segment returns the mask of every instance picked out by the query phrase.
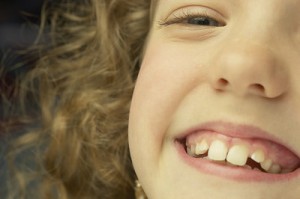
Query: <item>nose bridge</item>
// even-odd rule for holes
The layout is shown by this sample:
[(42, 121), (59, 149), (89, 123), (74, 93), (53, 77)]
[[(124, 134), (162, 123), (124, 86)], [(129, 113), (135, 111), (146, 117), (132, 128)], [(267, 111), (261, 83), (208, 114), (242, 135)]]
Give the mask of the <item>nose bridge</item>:
[(253, 94), (265, 97), (272, 98), (280, 96), (285, 92), (286, 82), (287, 78), (281, 63), (280, 58), (271, 47), (274, 43), (270, 45), (270, 39), (268, 42), (263, 35), (252, 34), (245, 37), (237, 37), (226, 43), (220, 50), (216, 52), (216, 56), (213, 62), (212, 83), (217, 90), (228, 91), (234, 92), (236, 94), (240, 95)]
[[(262, 6), (257, 6), (257, 2), (249, 1), (247, 9), (244, 13), (239, 15), (239, 20), (234, 24), (238, 30), (235, 35), (235, 38), (246, 41), (247, 40), (251, 41), (254, 43), (266, 44), (270, 46), (276, 42), (279, 37), (284, 36), (286, 30), (289, 23), (289, 17), (287, 17), (286, 8), (287, 10), (287, 4), (291, 3), (274, 3), (274, 1), (262, 1)], [(274, 0), (279, 2), (282, 0)]]
[(252, 13), (248, 13), (248, 18), (245, 16), (239, 19), (245, 23), (238, 23), (233, 31), (236, 32), (232, 36), (233, 39), (230, 41), (233, 46), (237, 44), (241, 46), (241, 45), (245, 45), (251, 47), (257, 47), (257, 49), (260, 47), (266, 50), (270, 50), (278, 45), (278, 39), (284, 31), (276, 23), (275, 17), (268, 14), (264, 14), (256, 15)]

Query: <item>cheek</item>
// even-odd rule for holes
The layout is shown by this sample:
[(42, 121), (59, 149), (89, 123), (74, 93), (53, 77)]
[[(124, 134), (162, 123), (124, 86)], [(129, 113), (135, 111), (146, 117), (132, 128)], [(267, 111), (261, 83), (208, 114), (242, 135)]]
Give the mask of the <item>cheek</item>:
[[(195, 56), (191, 53), (187, 53), (185, 48), (171, 43), (170, 45), (155, 43), (152, 42), (148, 47), (144, 58), (136, 85), (131, 106), (129, 125), (129, 138), (132, 156), (142, 156), (142, 154), (147, 153), (147, 158), (157, 162), (161, 151), (166, 132), (174, 114), (180, 103), (189, 92), (204, 79), (205, 75), (198, 75), (200, 74), (204, 74), (204, 67), (200, 63), (196, 61)], [(142, 146), (148, 147), (144, 152), (141, 146)], [(148, 153), (150, 149), (152, 153)], [(141, 160), (138, 160), (140, 165)]]

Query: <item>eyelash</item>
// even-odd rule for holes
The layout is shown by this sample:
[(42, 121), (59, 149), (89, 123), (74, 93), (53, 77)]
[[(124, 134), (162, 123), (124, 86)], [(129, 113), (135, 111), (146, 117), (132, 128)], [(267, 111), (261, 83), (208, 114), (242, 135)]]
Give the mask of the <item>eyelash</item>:
[[(179, 15), (179, 16), (174, 14), (172, 18), (164, 21), (159, 25), (166, 26), (174, 24), (181, 24), (195, 26), (216, 26), (214, 27), (224, 26), (224, 23), (221, 22), (213, 17), (210, 16), (206, 13), (194, 13), (182, 12), (184, 13)], [(190, 23), (193, 22), (189, 20), (194, 20), (196, 19), (201, 20), (202, 22), (206, 21), (207, 22), (212, 21), (213, 23), (214, 24), (203, 25), (195, 23)]]

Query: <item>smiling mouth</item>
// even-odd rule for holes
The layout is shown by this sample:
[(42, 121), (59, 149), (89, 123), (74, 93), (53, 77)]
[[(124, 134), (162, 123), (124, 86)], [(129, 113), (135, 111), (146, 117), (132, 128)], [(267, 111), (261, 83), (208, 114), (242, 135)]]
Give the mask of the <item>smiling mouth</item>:
[(268, 173), (280, 174), (281, 173), (289, 173), (295, 170), (299, 167), (299, 158), (291, 152), (281, 146), (266, 140), (249, 139), (243, 140), (245, 139), (231, 138), (212, 133), (202, 134), (193, 139), (193, 135), (186, 138), (185, 145), (185, 150), (190, 157), (206, 159), (227, 166), (236, 166)]
[[(273, 141), (264, 138), (245, 135), (240, 137), (228, 135), (209, 130), (205, 130), (201, 130), (195, 131), (182, 138), (176, 139), (179, 151), (185, 160), (193, 166), (206, 173), (219, 174), (228, 177), (237, 178), (243, 180), (255, 180), (259, 181), (270, 180), (278, 180), (289, 179), (299, 175), (300, 171), (300, 158), (294, 153), (286, 147)], [(236, 135), (238, 133), (228, 133)]]

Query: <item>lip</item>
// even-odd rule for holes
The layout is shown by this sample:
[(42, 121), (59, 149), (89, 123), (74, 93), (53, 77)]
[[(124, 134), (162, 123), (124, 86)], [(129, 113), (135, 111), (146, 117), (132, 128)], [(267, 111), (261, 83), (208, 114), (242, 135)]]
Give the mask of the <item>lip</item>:
[(187, 154), (183, 145), (181, 141), (189, 135), (198, 132), (206, 132), (210, 131), (230, 137), (246, 139), (254, 138), (261, 139), (265, 139), (284, 146), (292, 152), (299, 157), (299, 155), (295, 151), (267, 132), (262, 130), (257, 127), (249, 125), (238, 125), (226, 122), (218, 121), (214, 122), (210, 122), (199, 125), (200, 126), (193, 127), (184, 132), (175, 139), (175, 147), (181, 159), (190, 166), (203, 173), (210, 174), (222, 177), (229, 179), (240, 181), (253, 182), (276, 182), (289, 181), (298, 177), (300, 177), (300, 170), (299, 168), (292, 172), (283, 174), (271, 174), (253, 170), (246, 169), (241, 167), (233, 166), (224, 166), (220, 164), (213, 161), (207, 159), (197, 158), (192, 157)]

